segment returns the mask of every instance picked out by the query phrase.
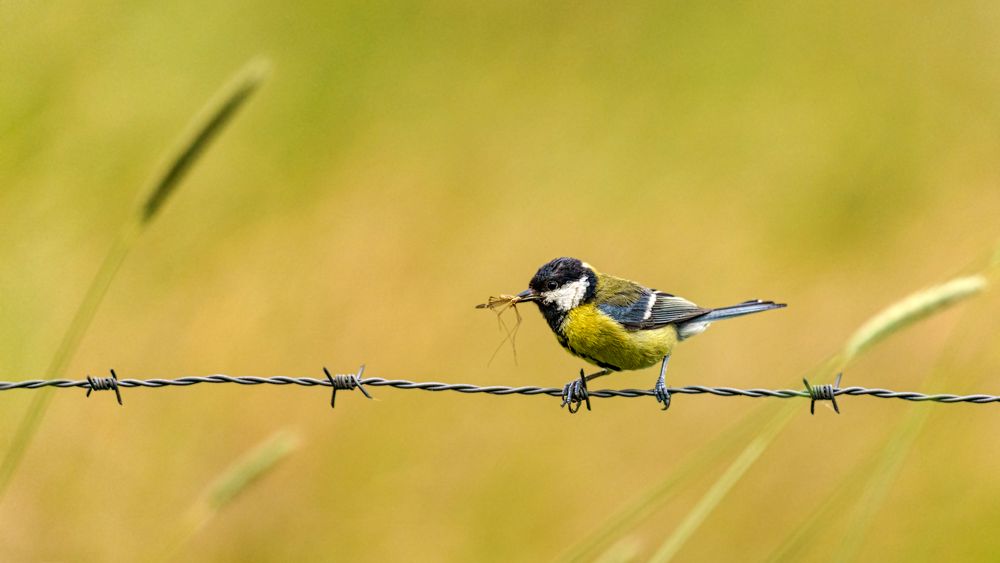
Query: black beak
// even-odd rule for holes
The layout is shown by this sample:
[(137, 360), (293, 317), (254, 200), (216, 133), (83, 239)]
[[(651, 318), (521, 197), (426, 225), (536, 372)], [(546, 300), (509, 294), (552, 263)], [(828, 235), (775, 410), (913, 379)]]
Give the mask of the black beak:
[(517, 301), (522, 302), (535, 301), (539, 299), (540, 297), (539, 293), (532, 289), (528, 289), (523, 291), (516, 295)]

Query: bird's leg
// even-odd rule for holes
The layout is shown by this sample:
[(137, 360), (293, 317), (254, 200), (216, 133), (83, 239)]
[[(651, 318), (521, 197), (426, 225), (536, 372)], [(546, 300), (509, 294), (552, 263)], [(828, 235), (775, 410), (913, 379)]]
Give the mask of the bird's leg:
[(654, 388), (654, 395), (657, 401), (663, 405), (663, 410), (667, 410), (670, 405), (670, 395), (665, 384), (665, 374), (670, 356), (668, 355), (663, 358), (660, 372)]
[(605, 369), (585, 376), (586, 381), (590, 381), (599, 377), (607, 375), (611, 373), (611, 369)]
[(602, 370), (586, 376), (581, 368), (579, 378), (568, 383), (564, 386), (563, 390), (561, 407), (565, 406), (571, 414), (576, 413), (585, 401), (587, 410), (591, 410), (589, 395), (587, 388), (587, 381), (609, 374), (611, 371), (607, 369)]

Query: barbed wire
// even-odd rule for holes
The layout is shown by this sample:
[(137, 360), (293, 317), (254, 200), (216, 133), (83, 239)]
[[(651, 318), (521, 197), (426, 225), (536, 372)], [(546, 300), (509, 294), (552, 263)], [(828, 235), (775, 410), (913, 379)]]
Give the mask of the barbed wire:
[[(529, 386), (484, 386), (462, 383), (424, 382), (363, 376), (363, 365), (357, 373), (333, 375), (324, 367), (325, 379), (306, 377), (274, 376), (268, 377), (223, 375), (187, 376), (170, 379), (119, 379), (112, 368), (110, 377), (91, 377), (81, 380), (64, 379), (0, 382), (0, 391), (23, 390), (36, 390), (44, 388), (86, 388), (88, 398), (93, 391), (114, 390), (118, 403), (122, 404), (121, 388), (144, 388), (151, 389), (175, 386), (183, 387), (200, 384), (274, 385), (320, 386), (332, 388), (331, 407), (335, 405), (336, 391), (359, 389), (368, 399), (372, 398), (365, 387), (390, 387), (398, 389), (438, 392), (481, 393), (495, 395), (540, 395), (562, 397), (564, 406), (569, 406), (572, 413), (583, 404), (590, 408), (589, 398), (620, 398), (655, 397), (655, 390), (635, 389), (606, 389), (590, 391), (586, 388), (586, 379), (572, 394), (565, 388)], [(855, 386), (841, 388), (839, 374), (834, 384), (812, 385), (804, 379), (805, 389), (776, 389), (717, 387), (696, 385), (666, 388), (670, 395), (708, 394), (723, 397), (776, 398), (809, 398), (812, 413), (816, 401), (830, 400), (839, 414), (836, 397), (847, 395), (922, 402), (983, 404), (1000, 402), (1000, 396), (984, 394), (961, 395), (951, 394), (932, 394)]]

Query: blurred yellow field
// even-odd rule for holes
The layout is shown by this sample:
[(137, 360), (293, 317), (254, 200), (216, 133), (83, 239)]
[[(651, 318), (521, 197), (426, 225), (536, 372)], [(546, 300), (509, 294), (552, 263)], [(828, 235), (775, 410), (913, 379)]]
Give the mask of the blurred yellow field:
[[(783, 389), (832, 381), (837, 356), (849, 364), (842, 385), (914, 391), (1000, 395), (1000, 301), (995, 290), (1000, 238), (1000, 9), (988, 4), (612, 5), (409, 3), (55, 3), (0, 5), (0, 265), (0, 382), (43, 378), (102, 263), (200, 110), (248, 60), (268, 59), (271, 71), (135, 238), (60, 377), (168, 378), (212, 374), (317, 377), (366, 367), (365, 376), (487, 385), (562, 387), (584, 364), (560, 349), (534, 305), (521, 304), (516, 362), (504, 335), (492, 313), (473, 308), (491, 295), (517, 295), (546, 260), (567, 255), (709, 306), (763, 297), (790, 304), (786, 309), (723, 324), (679, 346), (671, 359), (668, 384)], [(557, 397), (469, 395), (377, 388), (340, 392), (331, 411), (329, 387), (207, 385), (123, 391), (124, 407), (110, 394), (58, 389), (0, 499), (0, 560), (9, 561), (255, 560), (434, 561), (656, 560), (660, 561), (995, 560), (1000, 549), (999, 406), (838, 397), (839, 416), (822, 401), (810, 417), (807, 401), (678, 395), (666, 413), (650, 398), (594, 400), (593, 409), (569, 416)], [(9, 458), (36, 391), (0, 392), (0, 456)], [(597, 379), (591, 389), (650, 388), (653, 368)], [(963, 276), (939, 294), (913, 297), (857, 332), (868, 319), (910, 294)]]

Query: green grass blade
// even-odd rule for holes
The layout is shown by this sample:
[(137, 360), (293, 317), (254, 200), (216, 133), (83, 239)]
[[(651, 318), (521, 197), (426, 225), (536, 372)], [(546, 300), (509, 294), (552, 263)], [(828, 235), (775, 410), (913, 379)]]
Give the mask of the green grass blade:
[[(241, 72), (233, 83), (223, 90), (219, 100), (209, 105), (209, 109), (186, 136), (163, 173), (155, 178), (137, 213), (123, 225), (85, 293), (44, 374), (44, 379), (54, 379), (62, 376), (76, 352), (116, 274), (143, 229), (155, 216), (185, 173), (258, 85), (265, 75), (266, 65), (256, 61)], [(0, 499), (4, 495), (32, 439), (41, 423), (52, 397), (52, 389), (42, 389), (35, 392), (25, 414), (17, 426), (0, 467)]]
[(829, 520), (835, 513), (838, 503), (857, 496), (855, 493), (860, 489), (865, 476), (869, 474), (876, 461), (876, 456), (872, 454), (867, 461), (857, 466), (833, 488), (833, 492), (815, 507), (810, 513), (775, 549), (765, 560), (770, 563), (780, 563), (786, 561), (797, 561), (803, 559), (802, 552), (809, 544), (812, 539), (824, 533), (818, 528), (822, 525), (828, 524)]
[(687, 541), (769, 446), (785, 426), (800, 405), (789, 403), (783, 405), (760, 433), (750, 442), (680, 523), (649, 560), (654, 563), (665, 563), (671, 561)]
[[(857, 559), (876, 515), (883, 505), (895, 480), (902, 468), (905, 460), (925, 426), (931, 411), (914, 405), (901, 423), (897, 425), (876, 458), (876, 466), (871, 473), (856, 504), (837, 557), (837, 561), (852, 561)], [(938, 358), (921, 386), (921, 390), (930, 390), (948, 378), (955, 361), (955, 342), (976, 340), (968, 323), (963, 322), (953, 328), (942, 345), (943, 355), (950, 356), (946, 359)], [(983, 281), (977, 291), (987, 288), (986, 277), (995, 266), (992, 262), (981, 276), (975, 276)], [(969, 318), (967, 313), (962, 320)]]
[[(981, 291), (987, 282), (983, 276), (971, 276), (953, 280), (945, 284), (915, 294), (888, 308), (858, 329), (847, 342), (841, 354), (824, 362), (814, 370), (823, 378), (827, 378), (837, 371), (845, 368), (882, 339)], [(668, 560), (676, 553), (755, 461), (771, 443), (771, 439), (760, 442), (762, 449), (758, 452), (748, 446), (720, 479), (710, 488), (657, 553)], [(688, 468), (683, 466), (666, 478), (663, 482), (644, 494), (625, 511), (613, 517), (596, 533), (574, 548), (567, 559), (576, 561), (582, 559), (596, 548), (657, 509), (668, 497), (673, 488), (685, 479), (675, 474)], [(735, 444), (716, 439), (706, 444), (694, 455), (702, 467), (733, 449)], [(783, 408), (763, 423), (776, 434), (790, 419)], [(702, 454), (704, 449), (713, 450), (711, 455)], [(757, 427), (744, 422), (745, 427)]]
[(278, 465), (300, 447), (302, 438), (297, 434), (286, 430), (275, 433), (247, 452), (216, 477), (194, 503), (187, 513), (164, 555), (169, 559), (196, 534), (213, 520), (223, 509), (249, 490), (252, 486), (274, 470)]
[(642, 543), (638, 538), (632, 537), (625, 537), (614, 544), (598, 557), (594, 559), (594, 563), (626, 563), (639, 560), (639, 555), (642, 548)]
[[(840, 359), (841, 369), (884, 338), (940, 311), (947, 307), (981, 291), (987, 286), (985, 277), (976, 275), (952, 280), (944, 284), (918, 292), (885, 309), (857, 330), (848, 341)], [(652, 559), (666, 562), (677, 552), (758, 457), (771, 444), (772, 438), (761, 443), (761, 451), (756, 453), (748, 447), (727, 471), (706, 493)], [(779, 412), (768, 428), (775, 432), (779, 431), (791, 418), (782, 418), (784, 413)], [(889, 485), (879, 482), (872, 489), (873, 501), (878, 501)], [(908, 445), (897, 455), (885, 463), (896, 463), (901, 460), (907, 450)], [(890, 474), (893, 465), (889, 465), (886, 474)]]
[(677, 493), (680, 485), (697, 476), (702, 474), (731, 451), (750, 438), (754, 429), (771, 416), (771, 410), (765, 405), (761, 405), (743, 419), (733, 424), (722, 431), (707, 444), (688, 454), (676, 469), (660, 482), (635, 497), (631, 502), (608, 519), (595, 531), (587, 535), (578, 543), (559, 557), (557, 561), (572, 562), (592, 560), (599, 555), (599, 548), (622, 535), (625, 531), (650, 515)]
[[(842, 482), (834, 490), (776, 549), (769, 557), (769, 561), (783, 561), (798, 557), (810, 538), (834, 511), (838, 498), (859, 498), (854, 504), (855, 509), (838, 554), (838, 561), (849, 561), (855, 559), (860, 551), (872, 521), (886, 498), (891, 485), (902, 466), (903, 461), (922, 430), (930, 411), (914, 406), (906, 417), (867, 462), (860, 465)], [(968, 330), (961, 331), (961, 324), (952, 329), (941, 348), (946, 351), (953, 349), (953, 344), (969, 337)], [(929, 383), (936, 373), (944, 373), (941, 366), (947, 364), (939, 359), (920, 390), (930, 389)], [(987, 279), (990, 273), (1000, 265), (997, 252), (981, 276), (971, 277)], [(859, 493), (848, 496), (847, 491), (857, 488), (861, 484)], [(987, 286), (984, 282), (980, 290)], [(860, 328), (856, 334), (863, 333)]]
[[(68, 327), (45, 373), (45, 379), (54, 379), (61, 376), (79, 345), (114, 277), (127, 254), (135, 235), (134, 227), (121, 232), (106, 255)], [(52, 389), (41, 389), (33, 394), (27, 410), (17, 426), (0, 467), (0, 499), (3, 496), (27, 448), (37, 429), (52, 398)]]
[(270, 66), (265, 60), (257, 60), (250, 63), (219, 92), (196, 119), (188, 133), (183, 136), (171, 156), (165, 169), (154, 177), (146, 194), (144, 203), (140, 206), (141, 214), (140, 221), (146, 223), (152, 220), (176, 188), (181, 180), (201, 155), (268, 75)]
[(273, 435), (243, 456), (216, 478), (208, 488), (203, 499), (204, 507), (211, 513), (216, 513), (235, 500), (257, 481), (274, 469), (276, 465), (300, 446), (301, 441), (298, 435), (284, 431)]
[(883, 504), (891, 486), (899, 472), (906, 457), (923, 428), (930, 412), (927, 408), (919, 409), (919, 405), (914, 405), (907, 420), (898, 426), (891, 437), (887, 442), (862, 494), (855, 505), (856, 510), (836, 557), (836, 561), (851, 561), (855, 560), (870, 529), (873, 519)]
[(894, 333), (904, 329), (914, 323), (982, 291), (987, 285), (986, 278), (982, 274), (954, 279), (941, 285), (925, 289), (909, 296), (878, 313), (855, 332), (845, 346), (843, 356), (845, 365), (850, 362), (873, 345)]

